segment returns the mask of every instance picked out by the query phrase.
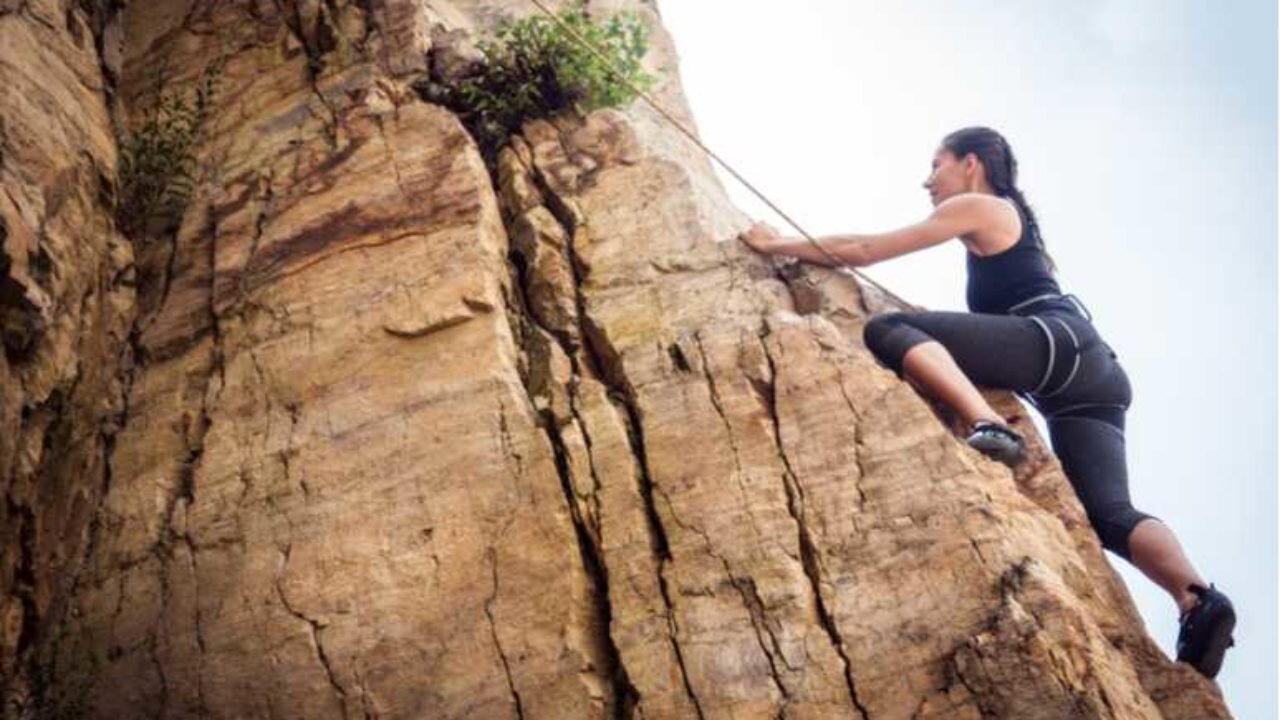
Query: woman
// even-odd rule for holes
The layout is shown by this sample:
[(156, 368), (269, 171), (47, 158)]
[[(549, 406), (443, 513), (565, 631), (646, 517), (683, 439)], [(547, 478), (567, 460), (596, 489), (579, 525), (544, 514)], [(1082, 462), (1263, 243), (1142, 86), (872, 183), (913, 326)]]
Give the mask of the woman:
[[(1129, 501), (1124, 441), (1124, 415), (1131, 401), (1129, 381), (1110, 346), (1100, 338), (1082, 304), (1060, 291), (1034, 215), (1016, 185), (1017, 163), (1005, 138), (987, 127), (969, 127), (948, 135), (934, 154), (931, 172), (924, 184), (936, 209), (925, 221), (885, 234), (837, 235), (818, 239), (829, 252), (849, 266), (864, 266), (957, 238), (967, 247), (967, 303), (971, 312), (891, 313), (875, 317), (865, 326), (864, 341), (880, 362), (956, 410), (970, 429), (966, 442), (983, 453), (1012, 466), (1023, 459), (1023, 440), (987, 402), (973, 384), (1014, 390), (1046, 418), (1052, 445), (1102, 544), (1133, 564), (1170, 594), (1181, 612), (1177, 656), (1211, 679), (1218, 673), (1235, 624), (1234, 609), (1226, 596), (1203, 580), (1186, 558), (1175, 536), (1160, 520), (1135, 509)], [(834, 265), (832, 259), (804, 238), (782, 238), (765, 225), (756, 223), (741, 239), (760, 253), (786, 255), (822, 265)]]

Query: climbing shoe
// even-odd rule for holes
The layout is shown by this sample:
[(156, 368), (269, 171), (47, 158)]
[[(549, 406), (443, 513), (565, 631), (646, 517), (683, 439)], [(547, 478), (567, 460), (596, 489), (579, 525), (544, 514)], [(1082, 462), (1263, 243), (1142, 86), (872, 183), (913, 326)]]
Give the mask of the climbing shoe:
[(1177, 660), (1191, 665), (1204, 676), (1211, 679), (1218, 675), (1226, 649), (1234, 645), (1232, 634), (1236, 620), (1234, 609), (1230, 600), (1211, 583), (1208, 589), (1194, 584), (1187, 587), (1198, 596), (1197, 603), (1180, 616), (1180, 628), (1176, 644)]
[(1021, 436), (1006, 425), (988, 421), (977, 421), (973, 425), (966, 440), (968, 445), (991, 458), (1012, 467), (1025, 460), (1025, 445)]

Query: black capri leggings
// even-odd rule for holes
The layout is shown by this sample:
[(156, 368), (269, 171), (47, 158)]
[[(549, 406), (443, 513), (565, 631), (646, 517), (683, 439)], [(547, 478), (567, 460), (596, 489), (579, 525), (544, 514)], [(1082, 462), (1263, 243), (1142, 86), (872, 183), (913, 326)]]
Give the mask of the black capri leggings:
[(969, 379), (980, 386), (1013, 390), (1031, 403), (1046, 418), (1053, 447), (1103, 546), (1129, 561), (1128, 537), (1137, 523), (1152, 516), (1136, 510), (1130, 502), (1125, 455), (1124, 415), (1132, 400), (1130, 383), (1113, 350), (1102, 340), (1087, 317), (1064, 302), (1039, 303), (1040, 310), (1022, 316), (936, 311), (876, 315), (864, 328), (864, 342), (881, 364), (903, 377), (903, 356), (915, 345), (932, 340), (943, 344)]

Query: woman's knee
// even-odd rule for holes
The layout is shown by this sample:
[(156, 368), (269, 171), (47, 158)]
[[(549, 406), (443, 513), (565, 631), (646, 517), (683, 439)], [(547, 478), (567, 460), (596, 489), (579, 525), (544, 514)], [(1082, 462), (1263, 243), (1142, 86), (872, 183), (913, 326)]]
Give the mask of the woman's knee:
[(907, 351), (916, 345), (933, 339), (930, 336), (907, 322), (910, 313), (893, 312), (875, 316), (864, 325), (863, 336), (864, 343), (877, 359), (900, 376), (903, 374), (902, 361)]
[(1152, 517), (1135, 509), (1130, 498), (1126, 466), (1122, 409), (1098, 407), (1053, 415), (1049, 421), (1050, 437), (1055, 451), (1103, 547), (1129, 560), (1128, 539), (1133, 529), (1141, 520)]
[(900, 320), (903, 313), (893, 312), (874, 316), (868, 320), (863, 329), (863, 340), (867, 348), (878, 355), (877, 351), (885, 346), (885, 338), (889, 335)]
[(1104, 548), (1118, 555), (1127, 561), (1131, 561), (1128, 540), (1136, 526), (1145, 519), (1159, 520), (1157, 518), (1137, 510), (1132, 505), (1126, 504), (1100, 509), (1087, 509), (1088, 517)]

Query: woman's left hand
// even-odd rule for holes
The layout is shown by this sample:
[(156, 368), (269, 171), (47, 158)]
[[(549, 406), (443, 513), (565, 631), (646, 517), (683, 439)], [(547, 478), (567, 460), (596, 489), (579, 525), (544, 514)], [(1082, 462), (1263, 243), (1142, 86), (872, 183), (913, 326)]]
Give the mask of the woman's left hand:
[(763, 222), (757, 222), (739, 236), (742, 241), (758, 252), (771, 255), (775, 251), (774, 247), (782, 238), (775, 229)]

